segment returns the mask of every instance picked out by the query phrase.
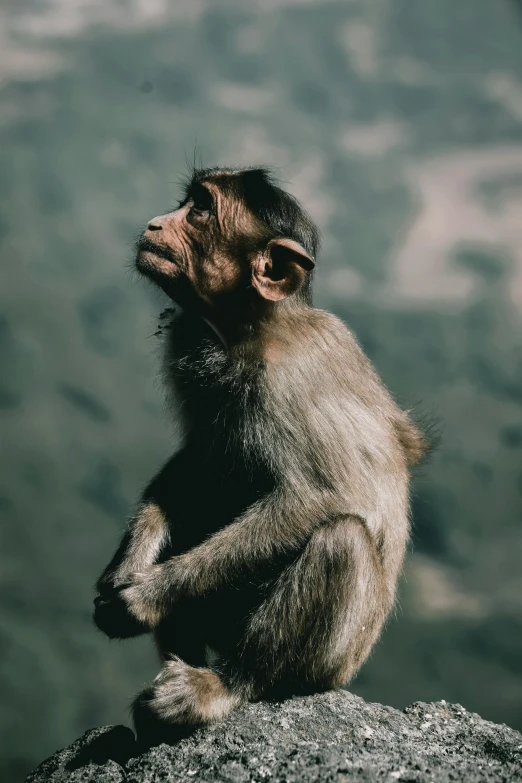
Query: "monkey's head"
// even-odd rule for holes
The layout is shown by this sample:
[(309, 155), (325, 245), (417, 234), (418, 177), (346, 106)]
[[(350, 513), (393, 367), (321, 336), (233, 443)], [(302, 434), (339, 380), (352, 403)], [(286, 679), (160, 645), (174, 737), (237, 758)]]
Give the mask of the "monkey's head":
[(138, 270), (158, 284), (171, 298), (183, 307), (197, 310), (202, 314), (234, 309), (256, 309), (292, 297), (308, 303), (311, 299), (311, 278), (319, 242), (318, 230), (298, 202), (275, 184), (266, 169), (207, 169), (194, 172), (179, 207), (171, 212), (152, 219), (138, 242), (136, 263)]

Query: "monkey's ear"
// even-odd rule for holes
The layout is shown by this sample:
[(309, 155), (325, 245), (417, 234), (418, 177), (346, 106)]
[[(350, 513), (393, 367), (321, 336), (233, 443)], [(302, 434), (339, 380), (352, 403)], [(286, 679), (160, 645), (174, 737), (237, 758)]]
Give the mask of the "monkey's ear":
[(270, 241), (264, 251), (255, 257), (252, 266), (252, 282), (254, 287), (263, 298), (272, 301), (279, 301), (296, 292), (301, 286), (307, 273), (315, 267), (315, 262), (299, 242), (290, 239), (280, 238)]

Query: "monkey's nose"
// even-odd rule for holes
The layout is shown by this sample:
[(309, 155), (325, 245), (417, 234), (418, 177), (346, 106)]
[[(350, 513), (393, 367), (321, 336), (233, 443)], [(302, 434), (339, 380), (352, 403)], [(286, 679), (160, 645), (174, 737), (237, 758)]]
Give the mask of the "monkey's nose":
[(158, 224), (153, 223), (149, 223), (148, 226), (148, 230), (151, 231), (158, 231), (162, 229), (162, 226)]

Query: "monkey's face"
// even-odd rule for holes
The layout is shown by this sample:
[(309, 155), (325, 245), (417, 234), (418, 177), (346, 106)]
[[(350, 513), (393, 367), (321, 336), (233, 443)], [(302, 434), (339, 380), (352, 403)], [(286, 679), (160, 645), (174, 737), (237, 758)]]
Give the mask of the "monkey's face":
[(208, 307), (215, 306), (218, 300), (224, 300), (247, 289), (251, 273), (246, 244), (242, 239), (242, 234), (251, 237), (254, 232), (253, 220), (236, 204), (222, 195), (218, 188), (209, 183), (197, 183), (190, 191), (187, 197), (175, 211), (153, 218), (138, 242), (136, 264), (138, 270), (153, 280), (173, 299), (183, 306), (193, 305), (199, 302)]
[(314, 262), (299, 243), (282, 237), (274, 237), (260, 220), (248, 210), (238, 195), (230, 190), (225, 190), (212, 181), (197, 181), (191, 185), (186, 198), (175, 211), (152, 219), (138, 242), (136, 262), (138, 270), (156, 282), (171, 298), (182, 306), (207, 311), (229, 311), (255, 299), (259, 303), (281, 300), (298, 290), (307, 272), (313, 268)]

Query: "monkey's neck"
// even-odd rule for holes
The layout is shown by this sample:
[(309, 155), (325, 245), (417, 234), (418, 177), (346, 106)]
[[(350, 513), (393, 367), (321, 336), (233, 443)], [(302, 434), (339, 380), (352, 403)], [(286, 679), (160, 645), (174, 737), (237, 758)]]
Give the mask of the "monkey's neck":
[(225, 351), (229, 352), (229, 346), (226, 339), (224, 335), (220, 330), (208, 317), (202, 316), (202, 320), (213, 330), (224, 347)]
[(218, 312), (206, 312), (198, 313), (203, 322), (207, 324), (217, 337), (227, 354), (231, 354), (234, 349), (246, 343), (251, 341), (259, 330), (260, 318), (255, 320), (246, 316), (235, 314), (234, 319), (228, 316)]
[(207, 311), (198, 313), (203, 321), (212, 329), (227, 353), (232, 353), (235, 349), (250, 343), (255, 343), (258, 337), (266, 335), (270, 330), (271, 322), (275, 325), (280, 317), (308, 306), (296, 301), (286, 300), (278, 303), (265, 302), (255, 308), (247, 307), (243, 310), (232, 311), (232, 315), (222, 311)]

